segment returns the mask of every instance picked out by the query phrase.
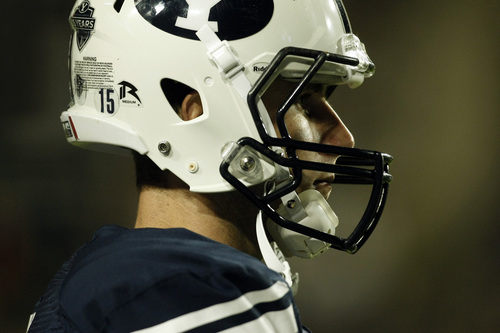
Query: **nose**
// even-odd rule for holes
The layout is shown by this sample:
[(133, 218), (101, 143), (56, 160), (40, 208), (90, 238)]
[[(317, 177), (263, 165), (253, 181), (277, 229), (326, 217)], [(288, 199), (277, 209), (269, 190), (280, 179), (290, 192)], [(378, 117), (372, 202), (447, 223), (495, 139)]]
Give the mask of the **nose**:
[(318, 104), (320, 118), (317, 123), (317, 130), (320, 137), (320, 143), (330, 145), (332, 145), (350, 148), (354, 147), (355, 142), (352, 134), (337, 114), (326, 100), (322, 99), (321, 103)]

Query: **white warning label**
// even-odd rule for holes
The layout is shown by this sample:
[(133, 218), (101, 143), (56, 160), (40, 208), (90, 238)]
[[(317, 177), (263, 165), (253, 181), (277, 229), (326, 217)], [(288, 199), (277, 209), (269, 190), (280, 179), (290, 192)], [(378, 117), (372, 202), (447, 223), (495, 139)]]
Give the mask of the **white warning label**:
[(83, 60), (75, 60), (74, 73), (77, 78), (83, 83), (81, 88), (86, 91), (93, 89), (113, 88), (114, 80), (114, 64), (110, 61), (100, 61), (95, 57), (83, 57)]

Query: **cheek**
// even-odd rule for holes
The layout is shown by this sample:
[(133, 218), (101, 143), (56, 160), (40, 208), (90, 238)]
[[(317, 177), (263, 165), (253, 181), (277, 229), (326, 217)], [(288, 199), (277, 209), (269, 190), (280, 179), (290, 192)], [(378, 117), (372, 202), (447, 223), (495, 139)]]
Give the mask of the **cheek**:
[[(320, 143), (321, 136), (317, 129), (311, 121), (301, 112), (291, 113), (286, 115), (285, 119), (290, 136), (295, 140), (299, 141), (316, 143)], [(318, 153), (312, 151), (296, 150), (297, 157), (302, 160), (314, 161), (318, 161)], [(308, 171), (304, 170), (303, 176), (306, 183), (309, 178)]]
[(289, 134), (293, 139), (298, 141), (315, 142), (319, 142), (320, 136), (307, 118), (302, 114), (297, 112), (297, 113), (290, 112), (285, 116), (285, 120)]

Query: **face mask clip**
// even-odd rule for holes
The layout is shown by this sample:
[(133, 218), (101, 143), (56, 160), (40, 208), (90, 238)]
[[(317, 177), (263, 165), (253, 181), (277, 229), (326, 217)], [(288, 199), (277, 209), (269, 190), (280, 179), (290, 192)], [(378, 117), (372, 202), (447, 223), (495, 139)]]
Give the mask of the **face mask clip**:
[(222, 149), (221, 154), (224, 162), (229, 164), (229, 169), (232, 174), (242, 181), (244, 181), (250, 184), (258, 184), (264, 181), (264, 174), (261, 159), (256, 153), (252, 151), (250, 147), (244, 147), (234, 142), (228, 142)]

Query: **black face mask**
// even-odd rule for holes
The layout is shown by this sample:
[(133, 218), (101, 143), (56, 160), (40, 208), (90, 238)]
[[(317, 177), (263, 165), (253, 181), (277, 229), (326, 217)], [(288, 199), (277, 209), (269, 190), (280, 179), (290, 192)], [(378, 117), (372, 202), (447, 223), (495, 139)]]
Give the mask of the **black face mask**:
[[(392, 156), (375, 151), (294, 140), (288, 131), (285, 122), (285, 115), (305, 88), (318, 77), (326, 78), (324, 68), (346, 65), (355, 67), (359, 61), (354, 58), (312, 50), (289, 47), (281, 50), (267, 68), (248, 94), (248, 105), (262, 141), (262, 143), (252, 138), (242, 138), (236, 143), (241, 153), (227, 155), (220, 167), (220, 173), (231, 185), (246, 196), (275, 223), (282, 227), (327, 243), (333, 248), (351, 253), (357, 252), (370, 236), (380, 219), (387, 197), (389, 184), (393, 177), (388, 173)], [(336, 175), (332, 183), (363, 185), (371, 186), (368, 203), (358, 223), (355, 223), (345, 237), (338, 236), (303, 225), (277, 212), (276, 202), (286, 195), (295, 191), (301, 184), (304, 170), (313, 170)], [(262, 115), (258, 105), (265, 90), (275, 78), (281, 75), (288, 57), (294, 57), (307, 60), (310, 65), (301, 75), (289, 79), (297, 83), (295, 87), (276, 112), (276, 125), (280, 133), (279, 137), (272, 135), (262, 120)], [(286, 179), (275, 179), (263, 194), (258, 193), (242, 181), (233, 166), (251, 167), (252, 163), (247, 163), (254, 159), (259, 159), (265, 163), (273, 164), (279, 168), (288, 170)], [(300, 159), (297, 151), (306, 151), (335, 156), (339, 156), (335, 164)], [(334, 84), (335, 80), (342, 81), (339, 77), (332, 77), (330, 83)]]

